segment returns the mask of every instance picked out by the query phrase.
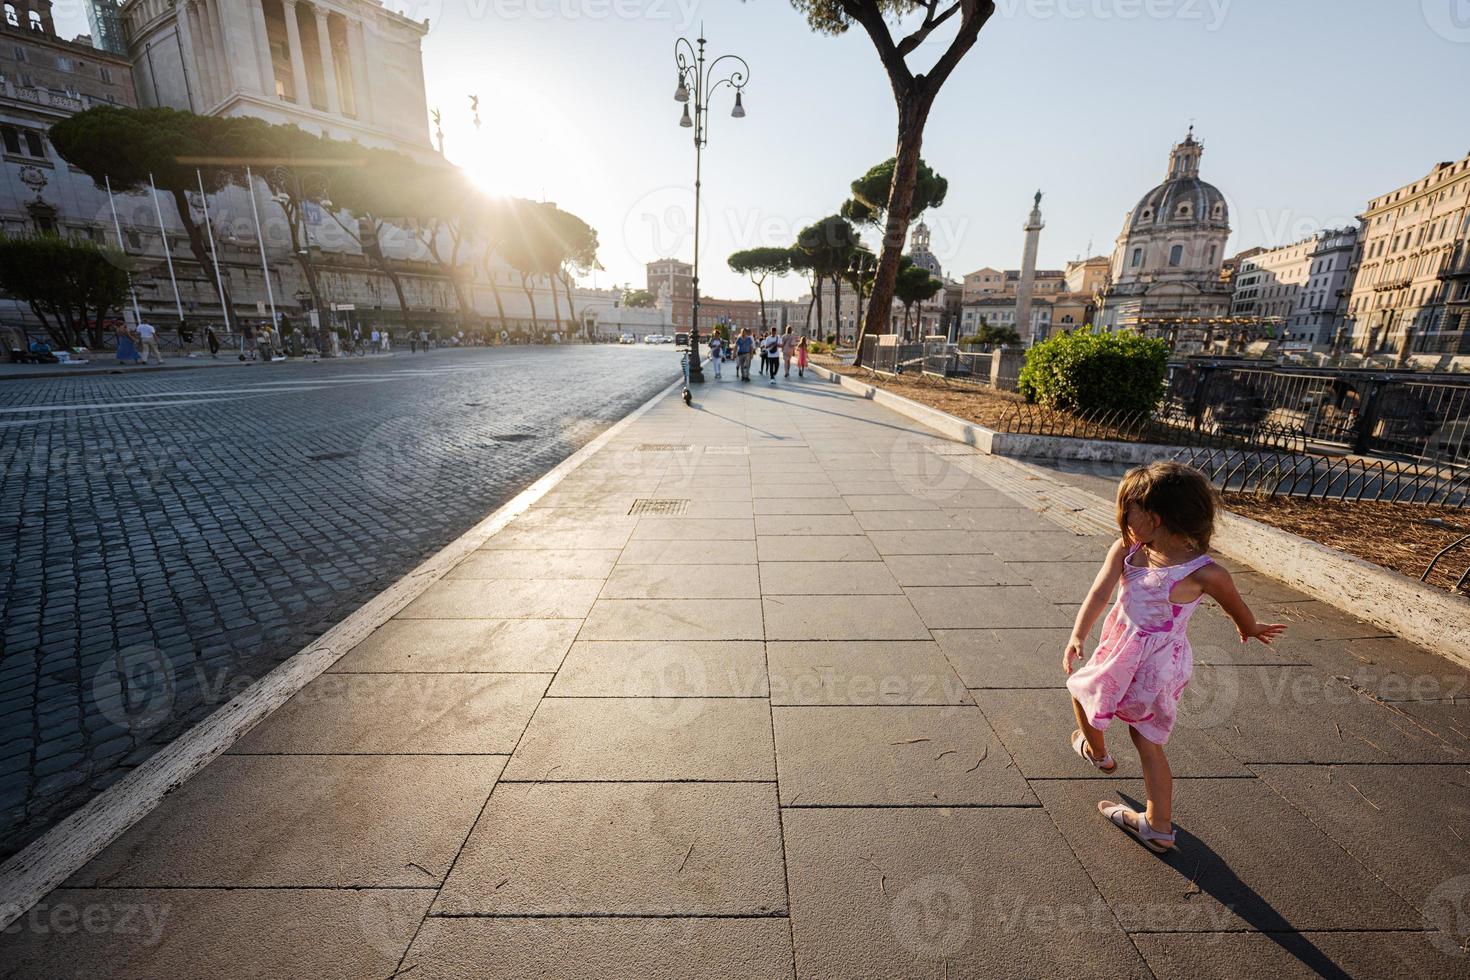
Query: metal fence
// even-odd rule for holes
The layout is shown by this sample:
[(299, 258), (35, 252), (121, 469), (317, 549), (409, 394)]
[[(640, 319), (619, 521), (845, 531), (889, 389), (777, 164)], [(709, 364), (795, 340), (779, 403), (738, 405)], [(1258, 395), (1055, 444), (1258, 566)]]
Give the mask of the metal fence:
[(888, 343), (879, 343), (880, 337), (872, 335), (863, 337), (862, 358), (864, 367), (875, 372), (895, 375), (909, 373), (917, 375), (925, 372), (925, 345), (921, 343), (898, 344)]
[(1202, 470), (1221, 491), (1348, 502), (1369, 501), (1430, 505), (1454, 509), (1470, 508), (1470, 468), (1430, 466), (1400, 461), (1326, 456), (1313, 453), (1197, 447), (1180, 449), (1173, 458)]
[(1406, 373), (1297, 370), (1231, 366), (1205, 362), (1171, 363), (1163, 409), (1190, 417), (1198, 429), (1245, 436), (1257, 431), (1292, 432), (1307, 446), (1353, 453), (1449, 463), (1470, 463), (1470, 379), (1432, 378)]

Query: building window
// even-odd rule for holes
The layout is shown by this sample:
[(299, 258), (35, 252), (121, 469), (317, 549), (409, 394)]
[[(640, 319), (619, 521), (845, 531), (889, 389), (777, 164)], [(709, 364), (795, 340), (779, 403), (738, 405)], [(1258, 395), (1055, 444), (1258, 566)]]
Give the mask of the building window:
[(15, 46), (14, 49), (14, 55), (16, 63), (25, 63), (27, 60), (26, 51), (23, 47)]
[(1176, 267), (1180, 266), (1182, 261), (1183, 247), (1182, 245), (1177, 244), (1172, 246), (1170, 250), (1168, 263), (1170, 267)]
[(33, 10), (29, 12), (29, 25), (32, 30), (37, 31), (44, 32), (44, 24), (40, 12)]
[(1143, 248), (1135, 248), (1133, 252), (1130, 267), (1137, 268), (1142, 265), (1143, 255)]
[(0, 129), (0, 137), (3, 137), (3, 144), (6, 153), (17, 155), (21, 154), (20, 140), (18, 132), (15, 129), (8, 127)]
[(41, 138), (37, 133), (28, 130), (24, 132), (25, 144), (28, 152), (31, 156), (38, 157), (44, 157), (44, 150)]
[(105, 83), (112, 83), (112, 78), (110, 69), (104, 66), (99, 68), (99, 73), (101, 80)]
[(71, 59), (66, 57), (58, 57), (56, 62), (58, 70), (69, 73), (75, 71), (75, 66)]
[(20, 25), (16, 9), (12, 3), (6, 3), (4, 6), (4, 12), (5, 22), (9, 25), (15, 27), (19, 27)]

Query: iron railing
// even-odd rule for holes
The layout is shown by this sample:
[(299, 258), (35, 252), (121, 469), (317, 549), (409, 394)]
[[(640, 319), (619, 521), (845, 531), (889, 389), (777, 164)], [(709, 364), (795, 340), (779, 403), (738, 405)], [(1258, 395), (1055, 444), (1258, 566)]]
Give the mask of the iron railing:
[(1184, 447), (1172, 455), (1174, 459), (1202, 470), (1221, 491), (1348, 502), (1371, 501), (1437, 506), (1449, 509), (1470, 508), (1470, 467), (1450, 468), (1391, 460), (1325, 456), (1319, 454), (1248, 449), (1219, 449), (1204, 447)]

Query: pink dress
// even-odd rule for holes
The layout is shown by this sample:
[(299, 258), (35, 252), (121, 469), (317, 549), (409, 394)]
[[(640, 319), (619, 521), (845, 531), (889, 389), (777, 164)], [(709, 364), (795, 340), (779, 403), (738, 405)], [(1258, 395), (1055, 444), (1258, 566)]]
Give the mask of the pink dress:
[(1125, 555), (1118, 598), (1104, 622), (1099, 643), (1090, 661), (1071, 675), (1066, 684), (1093, 726), (1104, 731), (1116, 717), (1156, 744), (1166, 744), (1175, 721), (1179, 699), (1192, 674), (1192, 652), (1186, 636), (1187, 624), (1200, 599), (1181, 605), (1168, 600), (1174, 585), (1212, 560), (1207, 554), (1182, 564), (1158, 568), (1134, 566), (1133, 560), (1140, 546), (1134, 545)]

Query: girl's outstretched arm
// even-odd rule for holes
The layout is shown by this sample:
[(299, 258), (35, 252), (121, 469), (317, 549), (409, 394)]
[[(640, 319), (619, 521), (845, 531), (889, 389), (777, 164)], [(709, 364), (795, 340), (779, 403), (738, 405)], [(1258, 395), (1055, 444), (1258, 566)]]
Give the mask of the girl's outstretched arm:
[(1092, 585), (1084, 602), (1078, 611), (1073, 630), (1064, 654), (1063, 666), (1066, 673), (1072, 673), (1074, 661), (1082, 656), (1085, 639), (1110, 600), (1121, 574), (1127, 547), (1123, 539), (1118, 539), (1111, 547)]
[(1268, 646), (1287, 628), (1284, 624), (1260, 624), (1239, 593), (1228, 571), (1216, 563), (1209, 563), (1194, 573), (1194, 578), (1200, 585), (1204, 593), (1216, 601), (1224, 612), (1235, 624), (1242, 644), (1255, 637)]

